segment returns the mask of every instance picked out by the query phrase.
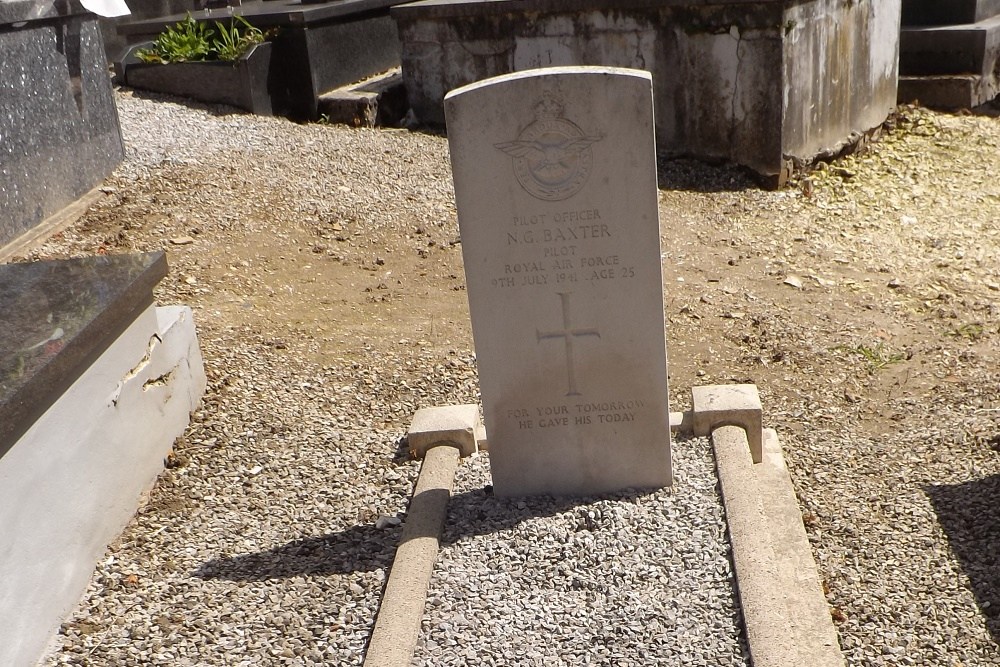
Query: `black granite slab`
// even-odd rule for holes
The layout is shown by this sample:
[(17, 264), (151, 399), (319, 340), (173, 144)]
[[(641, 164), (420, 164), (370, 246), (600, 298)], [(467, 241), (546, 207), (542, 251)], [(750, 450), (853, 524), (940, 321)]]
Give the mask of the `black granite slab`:
[[(190, 13), (196, 21), (221, 21), (235, 13), (242, 16), (255, 26), (262, 29), (270, 27), (291, 26), (308, 26), (333, 20), (349, 20), (373, 13), (387, 13), (391, 6), (399, 4), (401, 0), (336, 0), (314, 4), (304, 4), (299, 0), (245, 0), (239, 8), (204, 10)], [(167, 27), (185, 19), (186, 13), (132, 22), (119, 26), (120, 34), (146, 36), (158, 34)]]
[(269, 87), (273, 43), (267, 42), (256, 45), (234, 62), (218, 61), (174, 63), (169, 65), (142, 62), (135, 55), (136, 51), (150, 47), (153, 42), (146, 42), (131, 48), (115, 66), (119, 82), (130, 87), (181, 96), (212, 104), (224, 104), (244, 109), (258, 115), (272, 115), (275, 106), (272, 102), (272, 92)]
[[(100, 32), (95, 14), (83, 13), (48, 15), (23, 23), (0, 24), (0, 247), (15, 239), (101, 183), (123, 159), (123, 144)], [(8, 10), (6, 2), (0, 2), (0, 11), (7, 11), (0, 21), (24, 18), (32, 13), (21, 3), (14, 3), (21, 11)]]
[(65, 260), (0, 265), (0, 457), (4, 454), (24, 433), (153, 301), (153, 287), (168, 273), (165, 253), (157, 252), (115, 256), (98, 256)]
[(1000, 14), (1000, 0), (903, 0), (901, 10), (902, 26), (954, 25), (971, 24), (986, 20)]
[[(310, 121), (318, 118), (318, 97), (331, 90), (369, 77), (400, 64), (401, 49), (395, 24), (389, 15), (389, 8), (400, 0), (335, 0), (313, 4), (304, 4), (299, 0), (245, 0), (239, 8), (206, 10), (190, 13), (196, 21), (227, 21), (235, 12), (262, 30), (276, 28), (267, 80), (267, 89), (273, 113)], [(131, 43), (153, 39), (166, 28), (184, 19), (184, 14), (122, 24), (118, 29)], [(125, 84), (131, 85), (128, 73)]]

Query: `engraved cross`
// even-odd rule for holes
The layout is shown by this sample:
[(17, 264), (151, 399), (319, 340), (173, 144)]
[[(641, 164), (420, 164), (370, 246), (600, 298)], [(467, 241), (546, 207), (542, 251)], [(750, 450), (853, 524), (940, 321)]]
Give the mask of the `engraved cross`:
[(571, 324), (570, 307), (570, 293), (558, 293), (561, 300), (562, 309), (563, 329), (554, 331), (540, 331), (536, 329), (537, 342), (552, 338), (563, 338), (565, 345), (567, 370), (568, 390), (566, 396), (577, 396), (581, 395), (576, 386), (573, 347), (573, 341), (574, 337), (591, 336), (601, 337), (597, 328), (574, 329)]

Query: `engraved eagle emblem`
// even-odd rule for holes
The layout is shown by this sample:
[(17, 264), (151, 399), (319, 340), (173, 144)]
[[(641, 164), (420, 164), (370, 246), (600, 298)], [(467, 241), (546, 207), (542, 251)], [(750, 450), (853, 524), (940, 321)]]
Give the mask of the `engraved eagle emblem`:
[(577, 125), (564, 117), (564, 104), (556, 93), (548, 90), (534, 106), (535, 121), (524, 127), (514, 140), (497, 143), (492, 145), (511, 158), (515, 175), (522, 188), (531, 195), (539, 199), (550, 201), (564, 200), (572, 196), (582, 188), (589, 176), (593, 160), (592, 145), (604, 139), (603, 135), (587, 134)]
[(533, 141), (517, 140), (495, 144), (495, 147), (514, 158), (536, 160), (540, 161), (540, 167), (559, 166), (569, 169), (571, 161), (594, 143), (601, 140), (601, 136), (584, 136), (582, 137), (570, 137), (558, 143), (546, 143), (537, 140)]

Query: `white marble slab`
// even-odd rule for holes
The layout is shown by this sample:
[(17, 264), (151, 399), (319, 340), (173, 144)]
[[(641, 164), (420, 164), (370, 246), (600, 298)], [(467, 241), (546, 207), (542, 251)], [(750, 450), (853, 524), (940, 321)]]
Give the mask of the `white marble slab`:
[(495, 490), (498, 495), (585, 495), (630, 488), (660, 487), (671, 483), (668, 393), (658, 219), (651, 79), (647, 72), (615, 68), (571, 67), (528, 71), (487, 80), (452, 91), (445, 101), (458, 213)]

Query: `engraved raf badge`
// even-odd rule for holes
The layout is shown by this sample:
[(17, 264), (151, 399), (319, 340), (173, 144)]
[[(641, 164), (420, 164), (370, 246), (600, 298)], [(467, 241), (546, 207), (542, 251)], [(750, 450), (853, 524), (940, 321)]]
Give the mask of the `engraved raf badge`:
[(585, 184), (590, 174), (593, 160), (591, 144), (601, 140), (603, 136), (588, 136), (576, 125), (563, 117), (564, 105), (551, 93), (545, 93), (535, 107), (536, 120), (523, 129), (516, 140), (495, 144), (496, 148), (511, 156), (516, 177), (523, 189), (536, 198), (548, 201), (565, 200), (578, 192)]

